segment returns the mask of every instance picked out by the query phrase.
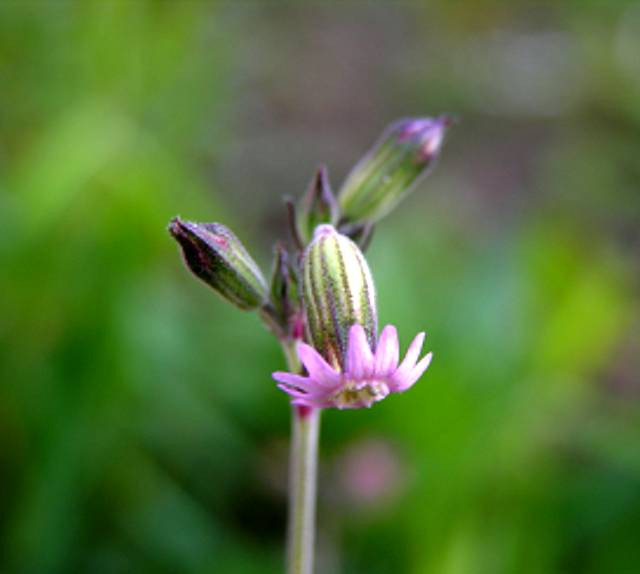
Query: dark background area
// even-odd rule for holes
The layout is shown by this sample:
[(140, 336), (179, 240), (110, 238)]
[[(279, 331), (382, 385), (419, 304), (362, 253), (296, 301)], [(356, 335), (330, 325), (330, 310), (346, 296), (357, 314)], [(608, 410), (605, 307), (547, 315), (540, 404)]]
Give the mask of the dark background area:
[(378, 229), (368, 256), (377, 285), (381, 323), (397, 323), (404, 349), (415, 332), (425, 329), (435, 360), (424, 378), (406, 395), (391, 397), (370, 410), (324, 413), (320, 476), (318, 573), (511, 574), (628, 574), (640, 572), (640, 327), (638, 278), (640, 243), (640, 4), (627, 2), (478, 2), (285, 4), (180, 2), (16, 2), (0, 1), (0, 572), (8, 574), (101, 573), (273, 573), (282, 572), (289, 407), (269, 375), (284, 366), (277, 345), (254, 315), (235, 311), (187, 273), (165, 228), (171, 216), (226, 223), (238, 234), (267, 271), (273, 241), (285, 234), (282, 196), (302, 194), (318, 163), (328, 164), (334, 188), (386, 125), (399, 117), (451, 113), (458, 117), (436, 170)]

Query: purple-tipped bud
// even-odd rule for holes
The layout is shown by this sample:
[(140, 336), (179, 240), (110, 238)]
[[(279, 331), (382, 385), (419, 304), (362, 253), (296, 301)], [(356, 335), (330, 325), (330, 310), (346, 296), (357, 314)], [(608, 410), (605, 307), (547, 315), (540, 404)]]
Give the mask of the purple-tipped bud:
[(195, 275), (215, 290), (225, 299), (242, 309), (249, 310), (262, 306), (267, 301), (267, 286), (259, 268), (237, 237), (226, 226), (216, 223), (196, 223), (182, 220), (176, 216), (170, 223), (169, 232), (180, 244), (186, 264)]
[(304, 254), (302, 264), (302, 298), (307, 321), (307, 334), (310, 342), (328, 362), (336, 367), (344, 368), (350, 327), (355, 324), (361, 325), (371, 348), (375, 348), (377, 329), (377, 315), (374, 284), (367, 262), (357, 245), (347, 237), (338, 233), (331, 225), (320, 225), (316, 229), (312, 240)]
[(330, 185), (326, 166), (319, 167), (310, 183), (307, 191), (301, 201), (297, 213), (297, 223), (298, 233), (304, 242), (308, 242), (311, 238), (314, 230), (318, 225), (325, 224), (336, 225), (338, 217), (338, 205)]
[(438, 118), (414, 118), (399, 120), (386, 129), (378, 141), (356, 165), (349, 174), (338, 194), (338, 200), (344, 221), (350, 223), (366, 221), (375, 222), (387, 214), (416, 184), (434, 163), (440, 153), (445, 133), (451, 122), (449, 118), (443, 116)]

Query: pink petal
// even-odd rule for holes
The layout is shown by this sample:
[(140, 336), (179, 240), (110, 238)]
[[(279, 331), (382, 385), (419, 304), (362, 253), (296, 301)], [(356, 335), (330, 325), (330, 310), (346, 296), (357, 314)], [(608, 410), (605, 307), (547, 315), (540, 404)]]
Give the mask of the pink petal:
[(291, 396), (295, 398), (301, 398), (307, 400), (314, 400), (319, 398), (324, 399), (327, 395), (327, 391), (316, 391), (312, 392), (302, 391), (282, 383), (277, 386), (279, 388)]
[(391, 325), (387, 325), (383, 329), (379, 339), (375, 354), (375, 372), (376, 376), (385, 377), (393, 372), (397, 367), (399, 356), (399, 347), (397, 331), (395, 327)]
[(348, 376), (356, 380), (366, 378), (374, 372), (374, 358), (368, 342), (365, 331), (362, 325), (355, 324), (350, 327), (347, 355), (347, 368)]
[(422, 358), (408, 374), (402, 374), (399, 369), (394, 375), (393, 380), (394, 388), (395, 392), (402, 392), (410, 388), (422, 375), (426, 370), (430, 364), (432, 359), (432, 353), (430, 352)]
[(324, 388), (313, 380), (308, 377), (287, 372), (276, 371), (272, 375), (273, 379), (288, 386), (298, 388), (308, 392), (323, 391)]
[(426, 333), (422, 332), (416, 335), (409, 347), (404, 359), (397, 370), (407, 373), (414, 367), (423, 345)]
[(312, 347), (304, 343), (300, 342), (297, 347), (298, 356), (309, 373), (309, 377), (319, 384), (329, 387), (334, 387), (341, 383), (340, 374), (334, 370), (318, 352)]

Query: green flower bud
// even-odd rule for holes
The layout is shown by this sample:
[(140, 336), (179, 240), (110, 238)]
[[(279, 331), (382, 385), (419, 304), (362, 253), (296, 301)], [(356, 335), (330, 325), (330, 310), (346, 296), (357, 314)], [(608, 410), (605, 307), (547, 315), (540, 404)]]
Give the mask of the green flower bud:
[(297, 278), (291, 264), (290, 256), (282, 243), (278, 242), (275, 246), (275, 255), (270, 290), (271, 303), (270, 308), (272, 316), (276, 319), (281, 328), (287, 333), (290, 329), (290, 320), (298, 305), (297, 284), (296, 285)]
[(338, 194), (338, 201), (344, 221), (350, 223), (366, 221), (375, 222), (387, 214), (416, 184), (434, 163), (438, 156), (442, 145), (445, 132), (450, 123), (448, 117), (435, 118), (413, 118), (398, 121), (387, 128), (378, 141), (350, 172)]
[(333, 225), (337, 224), (338, 212), (338, 206), (330, 185), (326, 167), (322, 166), (317, 171), (300, 203), (297, 213), (297, 227), (299, 235), (306, 244), (311, 238), (314, 230), (318, 225), (326, 223)]
[(367, 262), (357, 245), (347, 237), (338, 233), (331, 225), (321, 225), (316, 228), (313, 239), (304, 253), (302, 264), (302, 297), (307, 323), (307, 335), (311, 344), (335, 367), (345, 368), (344, 359), (346, 352), (350, 327), (356, 323), (362, 325), (371, 348), (375, 348), (377, 329), (377, 315), (374, 284)]
[(195, 275), (219, 293), (223, 298), (242, 309), (249, 310), (262, 306), (268, 298), (266, 282), (259, 268), (237, 237), (226, 226), (216, 223), (198, 223), (183, 221), (177, 217), (170, 222), (169, 232), (180, 244), (186, 264)]

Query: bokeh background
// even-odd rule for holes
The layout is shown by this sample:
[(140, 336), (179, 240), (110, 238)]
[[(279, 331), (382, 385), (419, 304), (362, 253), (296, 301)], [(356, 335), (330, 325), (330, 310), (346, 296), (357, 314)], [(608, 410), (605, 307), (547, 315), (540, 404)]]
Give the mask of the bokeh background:
[(181, 2), (2, 2), (0, 6), (0, 573), (5, 574), (282, 573), (289, 405), (269, 376), (284, 364), (276, 344), (253, 315), (235, 311), (187, 273), (165, 228), (171, 216), (228, 223), (268, 269), (273, 241), (285, 233), (282, 196), (302, 194), (318, 162), (328, 163), (334, 188), (387, 124), (400, 116), (450, 114), (459, 116), (436, 170), (379, 228), (368, 255), (378, 287), (381, 320), (398, 324), (404, 346), (416, 331), (426, 328), (436, 360), (413, 391), (360, 412), (326, 412), (323, 421), (317, 574), (623, 574), (640, 573), (640, 2), (478, 2), (285, 4)]

